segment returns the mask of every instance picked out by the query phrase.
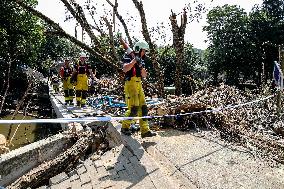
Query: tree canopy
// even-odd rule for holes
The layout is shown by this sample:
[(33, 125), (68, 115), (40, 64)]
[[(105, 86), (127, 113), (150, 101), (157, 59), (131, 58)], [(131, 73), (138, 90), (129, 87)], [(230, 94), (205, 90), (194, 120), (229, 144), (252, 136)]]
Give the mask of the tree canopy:
[(250, 80), (259, 85), (263, 82), (262, 79), (266, 81), (271, 78), (273, 66), (273, 61), (278, 60), (278, 46), (284, 43), (283, 38), (283, 1), (273, 0), (269, 1), (264, 1), (261, 7), (255, 7), (248, 15), (241, 7), (225, 5), (221, 7), (216, 7), (209, 11), (207, 18), (207, 24), (203, 29), (208, 33), (208, 37), (210, 42), (207, 59), (210, 73), (211, 73), (215, 81), (217, 81), (219, 75), (225, 74), (226, 82), (229, 84), (237, 85), (242, 82)]

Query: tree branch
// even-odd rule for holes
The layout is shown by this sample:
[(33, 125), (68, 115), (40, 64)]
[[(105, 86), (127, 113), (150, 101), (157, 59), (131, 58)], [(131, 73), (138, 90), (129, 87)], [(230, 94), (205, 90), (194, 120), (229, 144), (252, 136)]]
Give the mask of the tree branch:
[(118, 18), (122, 25), (124, 29), (126, 36), (128, 40), (128, 43), (130, 47), (133, 47), (133, 43), (131, 38), (129, 32), (128, 28), (122, 16), (118, 13), (117, 9), (118, 5), (116, 1), (116, 5), (113, 5), (109, 0), (105, 0), (114, 8), (114, 12), (117, 18)]
[(74, 37), (68, 34), (56, 23), (46, 16), (40, 12), (31, 7), (26, 5), (22, 0), (16, 0), (16, 3), (20, 6), (28, 11), (34, 15), (40, 18), (46, 22), (48, 24), (53, 27), (56, 31), (52, 33), (56, 34), (55, 33), (59, 36), (63, 37), (69, 40), (83, 49), (84, 49), (98, 58), (102, 61), (110, 66), (115, 68), (118, 72), (122, 72), (122, 69), (119, 67), (113, 64), (112, 62), (116, 62), (110, 57), (106, 57), (101, 54), (86, 44), (78, 40)]
[(114, 45), (114, 38), (112, 29), (112, 25), (111, 25), (106, 17), (103, 17), (104, 22), (105, 21), (109, 31), (109, 36), (110, 40), (109, 38), (109, 43), (111, 47), (112, 51), (113, 54), (116, 59), (117, 63), (119, 60), (119, 58)]
[(181, 24), (179, 27), (177, 21), (177, 16), (171, 9), (171, 15), (169, 18), (171, 22), (172, 27), (173, 39), (173, 46), (175, 50), (177, 58), (176, 64), (175, 77), (175, 85), (176, 91), (175, 89), (175, 94), (179, 96), (182, 92), (181, 87), (182, 89), (181, 83), (182, 65), (184, 61), (184, 38), (187, 21), (187, 16), (185, 8), (184, 11), (183, 15), (181, 15)]
[(139, 12), (141, 18), (142, 30), (143, 35), (145, 39), (149, 45), (150, 51), (150, 58), (151, 56), (153, 66), (157, 75), (157, 78), (159, 78), (158, 85), (157, 87), (159, 92), (160, 92), (159, 96), (164, 96), (164, 75), (161, 68), (159, 63), (157, 59), (158, 54), (156, 48), (156, 46), (152, 43), (148, 29), (146, 20), (145, 13), (143, 7), (142, 1), (138, 2), (137, 0), (132, 0), (135, 6)]
[(88, 34), (90, 36), (91, 40), (95, 42), (95, 43), (98, 48), (94, 49), (99, 52), (100, 52), (100, 48), (99, 50), (100, 44), (97, 38), (94, 34), (89, 23), (88, 22), (83, 11), (83, 8), (78, 4), (73, 1), (70, 2), (74, 5), (75, 9), (72, 6), (68, 1), (69, 0), (61, 0), (64, 4), (66, 7), (77, 21), (81, 26)]
[(1, 115), (4, 104), (7, 94), (8, 91), (10, 86), (10, 80), (11, 70), (12, 60), (10, 59), (10, 55), (9, 57), (8, 64), (7, 77), (7, 81), (4, 83), (7, 83), (7, 85), (4, 93), (2, 97), (1, 96), (0, 111), (0, 115)]

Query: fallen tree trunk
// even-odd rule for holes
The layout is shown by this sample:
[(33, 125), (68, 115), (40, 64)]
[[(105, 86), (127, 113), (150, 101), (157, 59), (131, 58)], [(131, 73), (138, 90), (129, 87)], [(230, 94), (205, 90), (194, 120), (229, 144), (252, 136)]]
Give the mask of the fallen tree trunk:
[(43, 181), (47, 178), (51, 178), (57, 174), (62, 172), (68, 168), (71, 167), (76, 164), (81, 156), (84, 155), (87, 150), (95, 141), (95, 135), (91, 132), (83, 132), (85, 133), (81, 134), (79, 138), (73, 146), (61, 154), (56, 158), (46, 162), (33, 169), (24, 175), (17, 179), (17, 180), (7, 187), (7, 189), (22, 188), (27, 188), (29, 187), (34, 188)]

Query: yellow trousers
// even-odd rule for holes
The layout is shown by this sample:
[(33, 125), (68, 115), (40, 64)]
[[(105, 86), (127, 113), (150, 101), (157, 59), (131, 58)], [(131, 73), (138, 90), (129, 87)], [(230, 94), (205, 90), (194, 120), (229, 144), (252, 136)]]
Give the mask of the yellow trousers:
[(75, 87), (76, 92), (76, 96), (77, 106), (78, 104), (78, 103), (82, 105), (85, 105), (86, 104), (86, 100), (88, 88), (88, 78), (86, 74), (78, 74), (77, 77), (77, 83)]
[(70, 101), (73, 102), (74, 94), (74, 88), (70, 81), (70, 78), (72, 77), (67, 77), (63, 79), (63, 86), (65, 101), (66, 102)]
[[(140, 77), (131, 77), (131, 80), (125, 82), (124, 90), (125, 94), (125, 101), (128, 109), (127, 110), (124, 117), (147, 116), (147, 113), (148, 115), (144, 92), (142, 86), (142, 82)], [(149, 131), (149, 125), (147, 119), (140, 119), (139, 121), (140, 129), (141, 133), (145, 133)], [(122, 128), (127, 128), (129, 129), (132, 122), (132, 120), (125, 120), (123, 121), (122, 122)]]

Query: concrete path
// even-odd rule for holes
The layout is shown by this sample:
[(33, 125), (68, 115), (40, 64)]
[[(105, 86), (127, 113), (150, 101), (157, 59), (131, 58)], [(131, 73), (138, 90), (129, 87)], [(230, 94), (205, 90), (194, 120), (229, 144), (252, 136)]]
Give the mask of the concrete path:
[(175, 166), (175, 170), (168, 174), (174, 176), (181, 173), (185, 177), (198, 188), (205, 189), (221, 188), (228, 189), (242, 188), (249, 189), (253, 188), (264, 189), (284, 189), (284, 166), (255, 156), (253, 152), (245, 148), (224, 142), (213, 132), (205, 131), (198, 133), (183, 132), (175, 130), (168, 130), (166, 131), (161, 131), (158, 137), (148, 139), (143, 141), (136, 137), (142, 144), (148, 153), (158, 162), (161, 156)]

